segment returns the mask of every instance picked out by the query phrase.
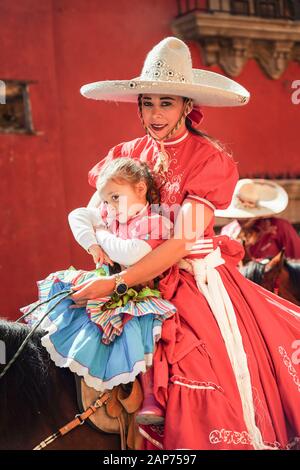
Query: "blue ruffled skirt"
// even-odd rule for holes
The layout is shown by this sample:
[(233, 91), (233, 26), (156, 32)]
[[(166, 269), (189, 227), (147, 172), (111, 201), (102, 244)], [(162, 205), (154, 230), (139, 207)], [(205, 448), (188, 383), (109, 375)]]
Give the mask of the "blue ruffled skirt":
[[(68, 297), (61, 301), (43, 321), (41, 326), (47, 333), (42, 338), (42, 344), (46, 348), (55, 364), (60, 367), (69, 367), (70, 370), (83, 377), (87, 385), (100, 391), (133, 381), (137, 375), (151, 365), (155, 343), (160, 337), (161, 325), (164, 320), (174, 315), (176, 308), (167, 300), (150, 298), (136, 303), (130, 301), (123, 307), (109, 311), (103, 311), (103, 306), (109, 297), (92, 301), (92, 307), (73, 309), (68, 308), (75, 303)], [(62, 293), (83, 282), (98, 277), (95, 271), (81, 271), (70, 269), (50, 274), (45, 280), (38, 281), (39, 301), (20, 309), (25, 314), (40, 302), (50, 298), (56, 294)], [(102, 313), (108, 319), (111, 315), (115, 326), (115, 318), (122, 319), (122, 310), (127, 320), (118, 329), (108, 342), (103, 330), (92, 318), (100, 318)], [(28, 322), (33, 325), (59, 300), (58, 296), (47, 304), (40, 306), (29, 318)], [(100, 308), (95, 312), (96, 304)]]

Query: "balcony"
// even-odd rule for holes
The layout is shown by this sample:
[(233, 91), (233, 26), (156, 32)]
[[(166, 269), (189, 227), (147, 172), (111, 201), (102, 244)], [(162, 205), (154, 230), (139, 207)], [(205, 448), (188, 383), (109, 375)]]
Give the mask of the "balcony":
[(240, 74), (248, 59), (254, 58), (258, 63), (265, 74), (272, 79), (279, 79), (290, 62), (294, 60), (300, 62), (300, 1), (278, 0), (205, 0), (187, 1), (177, 0), (178, 13), (172, 24), (172, 28), (175, 35), (184, 40), (193, 40), (198, 42), (201, 48), (203, 64), (207, 66), (219, 65), (228, 76), (236, 77)]

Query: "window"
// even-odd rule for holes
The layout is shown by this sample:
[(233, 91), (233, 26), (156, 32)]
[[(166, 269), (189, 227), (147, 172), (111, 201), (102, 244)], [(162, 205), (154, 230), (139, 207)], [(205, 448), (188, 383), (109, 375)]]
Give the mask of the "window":
[(190, 12), (200, 11), (212, 14), (215, 13), (228, 13), (232, 15), (253, 16), (265, 18), (300, 20), (300, 0), (177, 0), (178, 10), (178, 16), (182, 16)]
[(247, 0), (231, 0), (231, 12), (232, 14), (243, 15), (249, 15), (250, 13), (250, 2)]
[(278, 0), (256, 0), (256, 12), (257, 16), (268, 18), (276, 18), (281, 16), (280, 13), (280, 1)]
[(0, 133), (26, 133), (30, 134), (34, 133), (31, 114), (28, 86), (30, 82), (24, 82), (13, 80), (1, 80), (0, 95)]

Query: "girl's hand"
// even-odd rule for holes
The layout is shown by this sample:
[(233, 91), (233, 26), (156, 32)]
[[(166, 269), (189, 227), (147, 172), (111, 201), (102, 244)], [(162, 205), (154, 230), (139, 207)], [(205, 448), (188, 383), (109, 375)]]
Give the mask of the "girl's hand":
[(73, 290), (77, 292), (70, 296), (75, 303), (76, 304), (69, 308), (81, 308), (86, 306), (88, 300), (91, 300), (96, 298), (108, 296), (108, 295), (112, 294), (115, 287), (115, 281), (114, 277), (100, 277), (97, 279), (92, 280), (73, 287)]
[(113, 262), (108, 256), (102, 248), (97, 244), (94, 244), (90, 246), (88, 250), (89, 253), (93, 258), (94, 263), (100, 265), (98, 266), (102, 266), (103, 263), (109, 264), (109, 265), (113, 266), (114, 263)]

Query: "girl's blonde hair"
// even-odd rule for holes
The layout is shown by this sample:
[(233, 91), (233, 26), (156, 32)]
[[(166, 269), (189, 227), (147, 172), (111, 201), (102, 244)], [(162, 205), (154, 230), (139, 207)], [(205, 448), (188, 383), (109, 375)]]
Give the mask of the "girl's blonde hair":
[(97, 179), (97, 184), (96, 184), (98, 192), (101, 192), (108, 181), (125, 182), (133, 186), (143, 180), (146, 184), (147, 188), (146, 198), (149, 204), (160, 204), (160, 193), (156, 183), (146, 163), (127, 157), (120, 157), (107, 162), (102, 168)]

